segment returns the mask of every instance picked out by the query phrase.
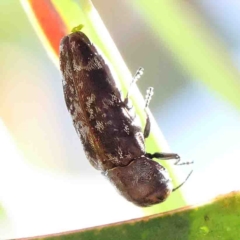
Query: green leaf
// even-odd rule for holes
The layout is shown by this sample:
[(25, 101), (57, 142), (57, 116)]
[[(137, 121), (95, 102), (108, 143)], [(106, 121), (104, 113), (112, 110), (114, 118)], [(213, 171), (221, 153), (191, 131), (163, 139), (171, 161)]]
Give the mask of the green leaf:
[(33, 238), (31, 239), (59, 239), (64, 240), (68, 239), (89, 240), (97, 239), (100, 240), (148, 240), (176, 240), (185, 240), (189, 239), (200, 240), (215, 240), (239, 239), (240, 233), (240, 192), (232, 192), (232, 193), (220, 196), (212, 202), (201, 206), (185, 207), (177, 210), (138, 219), (88, 229), (66, 233), (45, 236)]

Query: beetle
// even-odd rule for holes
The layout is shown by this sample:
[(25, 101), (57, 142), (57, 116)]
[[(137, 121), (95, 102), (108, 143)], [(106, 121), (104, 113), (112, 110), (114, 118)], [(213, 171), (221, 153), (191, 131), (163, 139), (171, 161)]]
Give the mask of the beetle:
[[(167, 170), (161, 165), (152, 159), (176, 159), (176, 165), (185, 164), (180, 162), (180, 158), (178, 154), (172, 153), (146, 153), (144, 140), (149, 136), (150, 130), (150, 119), (146, 110), (146, 124), (143, 132), (138, 118), (129, 102), (130, 90), (124, 99), (118, 85), (118, 79), (113, 74), (103, 57), (85, 34), (81, 31), (75, 31), (64, 37), (60, 43), (60, 67), (63, 78), (62, 82), (65, 100), (67, 108), (72, 118), (74, 127), (82, 142), (86, 156), (94, 168), (101, 171), (116, 187), (125, 198), (135, 204), (142, 207), (150, 206), (165, 201), (170, 193), (181, 187), (190, 175), (190, 173), (184, 182), (174, 189)], [(154, 89), (149, 87), (145, 102), (145, 110), (147, 109)], [(132, 86), (142, 74), (144, 69), (140, 68), (133, 77)]]

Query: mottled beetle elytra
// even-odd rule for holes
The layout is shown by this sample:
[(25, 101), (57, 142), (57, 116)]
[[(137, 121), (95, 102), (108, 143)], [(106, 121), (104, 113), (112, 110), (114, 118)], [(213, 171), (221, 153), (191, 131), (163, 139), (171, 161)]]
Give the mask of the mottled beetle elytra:
[[(102, 57), (86, 35), (77, 28), (74, 32), (66, 36), (61, 40), (60, 47), (60, 67), (63, 77), (63, 89), (67, 108), (71, 115), (74, 126), (82, 142), (87, 157), (93, 167), (103, 172), (106, 177), (114, 184), (119, 191), (126, 199), (139, 206), (148, 206), (162, 202), (168, 197), (170, 193), (180, 187), (187, 179), (179, 187), (173, 188), (171, 180), (166, 169), (157, 162), (153, 161), (154, 158), (161, 159), (176, 159), (176, 165), (185, 164), (187, 163), (179, 163), (180, 159), (178, 155), (173, 153), (146, 153), (144, 139), (148, 137), (150, 132), (150, 120), (146, 110), (146, 124), (143, 132), (137, 117), (133, 111), (133, 107), (129, 108), (128, 99), (130, 95), (131, 86), (125, 100), (122, 96), (117, 84), (117, 79), (114, 79), (112, 73)], [(153, 88), (148, 88), (145, 104), (145, 110), (147, 109), (151, 98), (153, 94)], [(141, 67), (133, 78), (131, 85), (134, 84), (144, 71)]]

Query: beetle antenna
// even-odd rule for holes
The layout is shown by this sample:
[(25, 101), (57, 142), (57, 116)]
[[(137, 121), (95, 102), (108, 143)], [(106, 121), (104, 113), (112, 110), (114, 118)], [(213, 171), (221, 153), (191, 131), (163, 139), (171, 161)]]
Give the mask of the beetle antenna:
[(140, 69), (138, 69), (133, 77), (129, 87), (129, 89), (125, 99), (124, 102), (127, 102), (130, 95), (131, 89), (132, 89), (132, 85), (135, 84), (140, 78), (142, 74), (143, 76), (143, 71), (145, 70), (141, 67), (138, 68)]
[(193, 170), (188, 174), (188, 175), (186, 179), (178, 186), (172, 190), (172, 192), (176, 191), (178, 189), (183, 186), (186, 181), (187, 181), (191, 174), (192, 174)]
[(145, 111), (148, 107), (150, 102), (153, 95), (153, 87), (149, 87), (147, 90), (147, 92), (145, 98), (145, 109), (144, 107)]

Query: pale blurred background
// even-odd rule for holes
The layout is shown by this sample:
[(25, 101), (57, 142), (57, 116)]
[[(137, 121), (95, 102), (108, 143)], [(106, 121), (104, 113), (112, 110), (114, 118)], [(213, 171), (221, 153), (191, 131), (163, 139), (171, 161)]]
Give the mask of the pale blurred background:
[[(119, 196), (109, 182), (86, 161), (82, 147), (65, 106), (61, 82), (61, 75), (51, 61), (31, 25), (19, 2), (15, 0), (0, 0), (0, 178), (0, 239), (37, 235), (83, 228), (143, 216), (144, 212)], [(154, 87), (155, 94), (150, 105), (151, 110), (165, 137), (172, 151), (180, 154), (185, 161), (194, 160), (194, 173), (184, 187), (188, 203), (201, 202), (219, 194), (239, 189), (240, 185), (239, 165), (240, 147), (240, 108), (217, 90), (215, 90), (195, 75), (175, 56), (175, 52), (167, 42), (157, 36), (155, 29), (149, 23), (144, 13), (134, 2), (113, 0), (109, 1), (93, 0), (93, 2), (132, 73), (140, 66), (144, 67), (145, 73), (137, 84), (144, 95), (148, 86)], [(234, 70), (239, 74), (240, 64), (240, 3), (236, 1), (194, 0), (190, 1), (176, 1), (180, 11), (197, 16), (196, 31), (201, 39), (201, 32), (197, 25), (203, 26), (211, 35), (211, 39), (218, 45)], [(188, 174), (190, 168), (181, 167), (184, 176)], [(237, 84), (240, 88), (240, 80), (237, 75)], [(192, 58), (194, 62), (203, 61), (196, 58)], [(212, 63), (208, 62), (211, 70)]]

